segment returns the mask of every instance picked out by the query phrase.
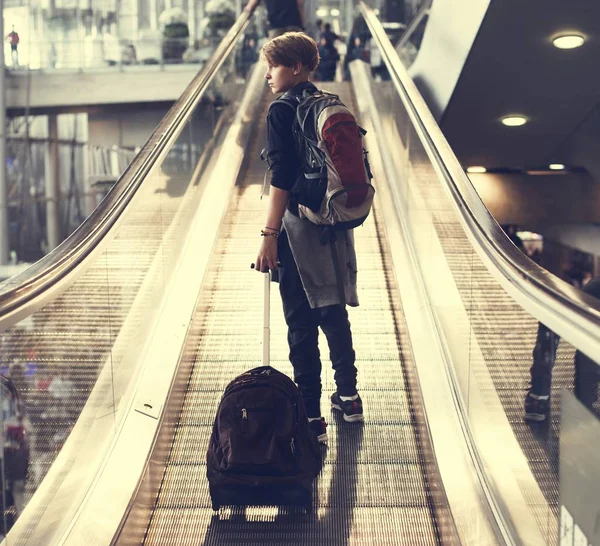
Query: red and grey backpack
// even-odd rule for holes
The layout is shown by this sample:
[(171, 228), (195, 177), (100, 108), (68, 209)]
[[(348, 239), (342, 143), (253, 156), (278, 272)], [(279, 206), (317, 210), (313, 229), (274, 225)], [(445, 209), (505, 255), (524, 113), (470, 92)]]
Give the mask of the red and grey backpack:
[(293, 129), (297, 152), (303, 160), (303, 176), (297, 180), (292, 193), (298, 205), (299, 216), (319, 225), (330, 226), (337, 230), (351, 229), (362, 224), (370, 214), (375, 190), (371, 183), (372, 176), (367, 158), (367, 153), (362, 144), (362, 136), (367, 133), (358, 125), (354, 116), (336, 95), (311, 86), (298, 95), (285, 94), (273, 103), (282, 102), (294, 108), (296, 115)]

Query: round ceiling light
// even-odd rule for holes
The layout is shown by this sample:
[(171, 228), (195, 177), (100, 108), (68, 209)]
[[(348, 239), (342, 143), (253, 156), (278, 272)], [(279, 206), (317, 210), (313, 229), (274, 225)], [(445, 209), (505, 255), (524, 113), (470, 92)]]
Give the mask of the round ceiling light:
[(585, 40), (583, 36), (573, 34), (575, 35), (565, 35), (557, 37), (553, 39), (553, 44), (556, 48), (563, 49), (572, 49), (580, 47), (584, 44)]
[(549, 165), (549, 169), (552, 170), (556, 170), (556, 171), (565, 169), (565, 165), (563, 164), (554, 163)]
[(340, 10), (336, 8), (334, 8), (330, 10), (330, 15), (333, 17), (339, 17), (340, 15)]
[(514, 127), (525, 125), (528, 121), (526, 117), (518, 115), (513, 116), (508, 116), (504, 117), (501, 121), (505, 126)]
[(467, 168), (467, 172), (470, 173), (486, 173), (487, 171), (487, 169), (485, 167), (481, 166), (471, 166)]

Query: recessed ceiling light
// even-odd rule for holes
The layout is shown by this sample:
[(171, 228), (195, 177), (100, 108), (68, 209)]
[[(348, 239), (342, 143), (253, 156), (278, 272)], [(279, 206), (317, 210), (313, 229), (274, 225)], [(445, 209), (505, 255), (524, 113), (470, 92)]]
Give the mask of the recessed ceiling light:
[(338, 17), (340, 14), (340, 10), (336, 8), (334, 8), (330, 10), (330, 15), (334, 17)]
[(552, 170), (563, 170), (565, 169), (565, 165), (556, 163), (557, 164), (550, 164), (549, 167)]
[(325, 17), (329, 14), (329, 10), (326, 8), (322, 7), (317, 9), (316, 14), (319, 17)]
[(527, 123), (527, 118), (523, 116), (519, 116), (517, 115), (515, 116), (507, 116), (503, 118), (502, 118), (501, 122), (506, 126), (512, 127), (516, 127), (521, 126)]
[(485, 167), (481, 166), (471, 166), (467, 168), (467, 172), (470, 173), (486, 173), (487, 171), (487, 169)]
[(553, 45), (560, 49), (572, 49), (577, 48), (583, 45), (585, 41), (584, 37), (580, 35), (564, 35), (553, 39)]

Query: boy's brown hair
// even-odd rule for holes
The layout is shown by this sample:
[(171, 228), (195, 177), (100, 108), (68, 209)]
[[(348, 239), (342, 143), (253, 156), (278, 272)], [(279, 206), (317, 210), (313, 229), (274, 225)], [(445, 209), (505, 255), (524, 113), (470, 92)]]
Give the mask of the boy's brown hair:
[(261, 50), (261, 58), (271, 65), (280, 65), (288, 67), (293, 67), (299, 62), (311, 72), (315, 70), (319, 63), (320, 58), (317, 45), (315, 41), (303, 32), (288, 32), (280, 36), (274, 38), (265, 43)]

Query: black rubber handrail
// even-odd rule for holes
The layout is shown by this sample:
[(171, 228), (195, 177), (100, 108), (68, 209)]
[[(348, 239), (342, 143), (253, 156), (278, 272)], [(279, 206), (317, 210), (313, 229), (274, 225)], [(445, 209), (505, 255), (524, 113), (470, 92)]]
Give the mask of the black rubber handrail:
[(44, 292), (77, 268), (108, 233), (125, 209), (165, 149), (179, 134), (210, 83), (224, 61), (235, 46), (248, 24), (253, 12), (244, 11), (221, 41), (213, 54), (158, 125), (148, 140), (100, 204), (84, 222), (64, 241), (55, 249), (23, 272), (0, 284), (0, 320), (24, 306), (30, 304)]
[(524, 255), (509, 239), (485, 206), (457, 159), (424, 101), (418, 92), (374, 12), (364, 1), (360, 1), (359, 6), (361, 13), (375, 40), (406, 110), (425, 147), (430, 151), (441, 179), (447, 186), (461, 214), (486, 255), (511, 283), (522, 287), (523, 281), (553, 300), (554, 312), (560, 315), (561, 307), (575, 314), (578, 327), (585, 331), (595, 350), (587, 356), (600, 360), (600, 302), (550, 273)]

